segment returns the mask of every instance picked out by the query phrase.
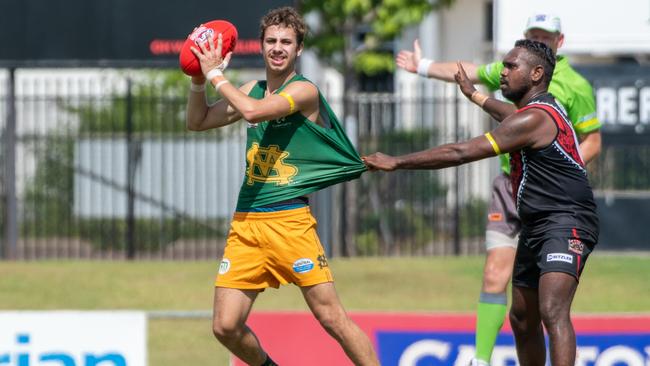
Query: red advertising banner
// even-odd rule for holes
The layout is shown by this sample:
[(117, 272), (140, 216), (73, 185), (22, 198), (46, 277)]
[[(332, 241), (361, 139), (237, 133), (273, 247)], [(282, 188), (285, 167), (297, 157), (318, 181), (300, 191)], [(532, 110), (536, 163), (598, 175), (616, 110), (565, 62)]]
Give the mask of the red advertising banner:
[[(452, 313), (425, 314), (421, 313), (352, 313), (351, 317), (370, 338), (377, 350), (381, 362), (383, 366), (466, 365), (474, 352), (474, 333), (475, 315)], [(297, 365), (324, 366), (343, 366), (352, 365), (340, 347), (322, 328), (309, 312), (256, 312), (250, 316), (248, 324), (256, 333), (264, 347), (278, 364), (285, 366)], [(577, 335), (579, 355), (577, 365), (584, 366), (596, 365), (601, 366), (627, 365), (634, 366), (645, 366), (650, 364), (650, 315), (574, 315), (573, 320)], [(495, 347), (492, 362), (493, 366), (517, 364), (511, 329), (507, 321)], [(244, 366), (244, 362), (234, 359), (233, 366)]]

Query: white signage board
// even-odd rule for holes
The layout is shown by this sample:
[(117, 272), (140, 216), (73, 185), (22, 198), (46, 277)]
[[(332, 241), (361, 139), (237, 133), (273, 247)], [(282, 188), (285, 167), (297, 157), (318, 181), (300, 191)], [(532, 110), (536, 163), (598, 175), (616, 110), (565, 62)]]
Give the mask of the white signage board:
[(562, 24), (562, 31), (565, 35), (565, 42), (559, 52), (565, 54), (614, 55), (630, 55), (650, 52), (650, 0), (626, 0), (622, 2), (607, 0), (494, 0), (494, 36), (496, 51), (500, 54), (506, 54), (513, 46), (515, 41), (522, 38), (527, 19), (531, 15), (535, 13), (552, 13), (560, 17)]
[(31, 366), (50, 365), (73, 366), (146, 366), (147, 360), (146, 352), (147, 348), (147, 320), (145, 312), (125, 311), (0, 311), (0, 366)]
[[(134, 215), (139, 218), (172, 217), (177, 214), (203, 219), (230, 218), (235, 208), (245, 169), (245, 138), (238, 135), (230, 138), (218, 139), (203, 139), (199, 141), (169, 140), (142, 140), (139, 146), (140, 158), (135, 164), (134, 179), (135, 202)], [(87, 218), (125, 218), (128, 212), (127, 181), (127, 139), (84, 139), (76, 140), (75, 149), (74, 202), (73, 208), (76, 215)]]

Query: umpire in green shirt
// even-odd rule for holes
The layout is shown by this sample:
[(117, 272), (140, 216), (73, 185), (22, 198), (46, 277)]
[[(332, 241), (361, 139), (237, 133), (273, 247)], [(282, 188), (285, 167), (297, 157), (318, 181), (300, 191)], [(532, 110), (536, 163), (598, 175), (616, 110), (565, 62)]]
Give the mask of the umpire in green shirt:
[[(516, 209), (508, 176), (510, 169), (508, 157), (501, 154), (501, 165), (503, 172), (494, 180), (486, 230), (486, 244), (487, 254), (477, 312), (476, 341), (476, 354), (470, 365), (489, 365), (496, 338), (503, 324), (507, 307), (506, 289), (512, 273), (518, 238), (521, 225)], [(557, 55), (556, 65), (548, 91), (559, 101), (566, 111), (580, 140), (580, 152), (586, 164), (600, 154), (601, 146), (600, 123), (598, 119), (592, 87), (583, 77), (572, 68), (565, 56)], [(422, 57), (417, 39), (413, 51), (401, 51), (395, 59), (398, 67), (425, 77), (451, 82), (455, 81), (454, 76), (458, 70), (458, 62), (438, 62)], [(528, 19), (524, 34), (525, 38), (544, 43), (556, 53), (564, 41), (560, 18), (551, 14), (534, 14)], [(467, 62), (460, 62), (472, 83), (481, 83), (492, 91), (499, 89), (501, 71), (505, 68), (501, 62), (479, 65)], [(472, 101), (481, 106), (486, 100), (479, 92), (472, 96)], [(516, 111), (513, 105), (512, 112)]]

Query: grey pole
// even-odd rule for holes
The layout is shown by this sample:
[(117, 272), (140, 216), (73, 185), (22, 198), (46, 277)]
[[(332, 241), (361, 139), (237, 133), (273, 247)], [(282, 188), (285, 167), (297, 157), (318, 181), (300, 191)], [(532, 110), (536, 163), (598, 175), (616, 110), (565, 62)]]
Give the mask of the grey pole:
[[(453, 217), (453, 254), (458, 257), (461, 253), (460, 232), (460, 169), (457, 165), (454, 169), (454, 193), (455, 195)], [(455, 137), (454, 141), (460, 141), (459, 121), (460, 97), (457, 89), (454, 98), (455, 103), (454, 116), (454, 123)]]
[(7, 98), (7, 116), (6, 125), (3, 138), (3, 144), (5, 148), (4, 155), (4, 214), (3, 257), (6, 259), (15, 259), (17, 252), (17, 209), (16, 186), (16, 133), (15, 82), (15, 68), (10, 68), (9, 73), (7, 89), (8, 93)]
[(127, 80), (126, 109), (126, 130), (127, 152), (127, 210), (126, 247), (126, 256), (128, 260), (134, 260), (136, 251), (135, 214), (135, 175), (137, 167), (137, 161), (138, 157), (136, 145), (133, 140), (133, 108), (132, 81), (130, 77)]

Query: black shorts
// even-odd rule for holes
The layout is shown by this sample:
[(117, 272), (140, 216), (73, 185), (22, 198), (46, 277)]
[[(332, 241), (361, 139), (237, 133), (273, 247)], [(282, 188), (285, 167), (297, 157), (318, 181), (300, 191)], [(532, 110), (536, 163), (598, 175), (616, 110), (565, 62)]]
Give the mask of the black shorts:
[(550, 272), (561, 272), (569, 274), (578, 280), (589, 255), (594, 249), (595, 243), (581, 238), (575, 230), (567, 229), (556, 229), (546, 231), (537, 235), (521, 234), (516, 254), (512, 280), (512, 285), (524, 287), (538, 288), (540, 275)]

